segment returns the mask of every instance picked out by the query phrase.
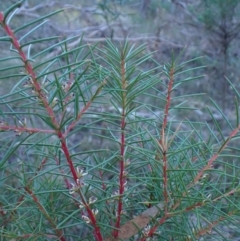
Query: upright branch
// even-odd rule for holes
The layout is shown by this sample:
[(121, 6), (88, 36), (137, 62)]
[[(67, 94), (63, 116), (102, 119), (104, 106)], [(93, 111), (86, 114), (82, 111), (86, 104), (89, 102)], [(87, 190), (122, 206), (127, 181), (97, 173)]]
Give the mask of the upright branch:
[(164, 130), (166, 129), (167, 124), (167, 120), (170, 107), (171, 101), (171, 94), (174, 80), (174, 76), (175, 70), (174, 66), (171, 66), (169, 73), (169, 78), (168, 89), (167, 93), (165, 109), (164, 114), (164, 118), (162, 128), (162, 134), (164, 134)]
[(37, 78), (32, 66), (28, 60), (26, 55), (23, 51), (21, 46), (18, 40), (13, 31), (8, 24), (6, 24), (3, 13), (1, 11), (0, 13), (0, 23), (5, 31), (6, 31), (7, 35), (11, 38), (13, 46), (15, 47), (18, 52), (19, 56), (20, 56), (25, 68), (27, 72), (30, 76), (31, 77), (33, 86), (38, 94), (39, 99), (41, 100), (47, 112), (51, 119), (53, 125), (54, 125), (56, 132), (57, 130), (57, 135), (60, 139), (62, 144), (62, 148), (64, 152), (70, 167), (73, 176), (75, 181), (77, 180), (77, 175), (70, 157), (70, 155), (63, 137), (63, 135), (59, 129), (59, 126), (56, 120), (56, 118), (54, 112), (52, 108), (49, 104), (46, 98), (45, 99), (40, 85), (37, 80)]
[(171, 99), (171, 93), (173, 85), (174, 79), (174, 72), (175, 70), (173, 65), (172, 65), (169, 72), (169, 79), (167, 95), (166, 99), (166, 103), (164, 112), (164, 116), (163, 123), (161, 131), (161, 137), (159, 141), (159, 144), (162, 152), (163, 164), (163, 187), (165, 206), (165, 215), (167, 215), (168, 209), (168, 199), (167, 180), (168, 180), (167, 173), (167, 152), (168, 146), (167, 139), (165, 136), (165, 130), (167, 126), (168, 116), (170, 107)]
[(32, 66), (28, 60), (26, 55), (22, 49), (22, 47), (19, 42), (13, 31), (7, 23), (6, 23), (4, 15), (1, 11), (0, 14), (0, 24), (3, 28), (7, 34), (11, 39), (11, 41), (13, 45), (16, 49), (24, 65), (24, 67), (27, 72), (31, 78), (32, 80), (32, 85), (38, 95), (38, 97), (43, 104), (44, 106), (56, 129), (58, 128), (58, 124), (55, 117), (54, 112), (52, 108), (49, 104), (43, 92), (40, 84), (38, 83), (36, 74), (35, 73)]
[(126, 174), (124, 168), (125, 160), (124, 156), (125, 150), (125, 137), (126, 117), (126, 112), (127, 96), (126, 92), (127, 86), (127, 81), (125, 76), (126, 74), (126, 66), (124, 54), (122, 52), (121, 59), (121, 78), (122, 90), (121, 88), (122, 94), (121, 92), (122, 98), (122, 103), (121, 124), (121, 133), (120, 154), (120, 163), (119, 184), (119, 195), (117, 213), (117, 220), (115, 226), (116, 229), (113, 232), (113, 237), (116, 238), (118, 237), (120, 227), (121, 215), (123, 207), (122, 198), (122, 196), (124, 192), (124, 188), (126, 181)]
[[(0, 24), (11, 39), (12, 44), (16, 49), (24, 65), (25, 70), (31, 78), (32, 82), (32, 86), (37, 94), (39, 99), (42, 103), (48, 114), (54, 127), (54, 131), (60, 140), (61, 144), (61, 148), (63, 151), (69, 166), (72, 175), (75, 182), (73, 186), (76, 190), (81, 188), (81, 184), (79, 180), (79, 173), (75, 169), (66, 141), (66, 136), (69, 131), (75, 126), (76, 121), (71, 124), (68, 132), (64, 134), (60, 129), (59, 125), (56, 119), (53, 109), (45, 96), (40, 84), (38, 82), (37, 77), (34, 71), (33, 67), (28, 60), (26, 54), (23, 52), (22, 47), (19, 42), (13, 31), (7, 23), (4, 15), (1, 11), (0, 14)], [(80, 195), (83, 202), (86, 208), (90, 221), (94, 228), (94, 233), (97, 241), (102, 241), (103, 239), (101, 234), (100, 229), (97, 224), (95, 215), (93, 211), (89, 206), (84, 199), (82, 195)], [(40, 206), (40, 203), (37, 198), (31, 191), (30, 189), (25, 188), (28, 193), (32, 196), (33, 200), (37, 203), (40, 210), (44, 211), (43, 207)], [(79, 112), (77, 120), (79, 120), (83, 114), (89, 107), (91, 104), (93, 99), (87, 103), (87, 104), (83, 110)], [(60, 240), (64, 241), (63, 233), (59, 233), (60, 231), (56, 229), (56, 232)], [(98, 94), (103, 86), (105, 81), (97, 90), (93, 98)], [(45, 212), (44, 214), (50, 223), (51, 222), (50, 218)], [(23, 129), (18, 129), (16, 126), (15, 131), (20, 131)], [(32, 131), (32, 129), (24, 129), (24, 131)], [(1, 124), (1, 130), (3, 130), (3, 126)], [(37, 131), (42, 133), (43, 131)], [(45, 133), (49, 131), (44, 131)]]
[(168, 182), (167, 169), (168, 171), (167, 164), (167, 157), (168, 145), (168, 141), (165, 135), (165, 130), (167, 126), (168, 120), (169, 111), (171, 102), (171, 94), (173, 86), (175, 70), (174, 64), (172, 64), (168, 73), (167, 74), (169, 78), (168, 88), (164, 113), (164, 117), (162, 126), (161, 131), (161, 136), (158, 142), (160, 148), (161, 154), (160, 156), (157, 152), (156, 158), (157, 161), (161, 161), (160, 158), (162, 158), (163, 174), (163, 186), (164, 206), (164, 216), (159, 220), (157, 224), (153, 226), (141, 240), (142, 241), (146, 240), (148, 238), (146, 237), (151, 237), (158, 227), (164, 223), (170, 216), (168, 212), (168, 200), (169, 202), (168, 194), (168, 190), (167, 185), (168, 187)]

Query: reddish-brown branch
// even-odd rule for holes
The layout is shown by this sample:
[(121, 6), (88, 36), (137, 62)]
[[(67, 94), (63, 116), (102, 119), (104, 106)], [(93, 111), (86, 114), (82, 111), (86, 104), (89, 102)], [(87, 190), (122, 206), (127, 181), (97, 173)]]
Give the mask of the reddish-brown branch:
[(233, 189), (228, 192), (217, 197), (213, 199), (212, 198), (212, 202), (214, 202), (225, 197), (227, 197), (234, 194), (235, 193), (240, 191), (239, 188), (235, 188)]
[(7, 131), (13, 130), (14, 131), (21, 133), (27, 132), (28, 133), (42, 133), (53, 134), (57, 131), (51, 130), (47, 130), (35, 128), (21, 127), (16, 126), (2, 125), (1, 123), (0, 130)]
[(169, 76), (170, 76), (169, 80), (168, 89), (166, 100), (166, 102), (164, 114), (164, 118), (162, 128), (162, 135), (163, 133), (166, 128), (167, 124), (167, 120), (170, 107), (171, 101), (171, 95), (174, 79), (174, 72), (175, 70), (173, 66), (170, 70)]
[(164, 152), (163, 155), (163, 186), (164, 190), (163, 192), (165, 205), (164, 210), (165, 208), (165, 214), (169, 213), (168, 212), (168, 192), (167, 187), (168, 183), (167, 168), (167, 159), (166, 152)]
[(36, 196), (28, 187), (24, 187), (25, 191), (31, 196), (33, 200), (36, 204), (41, 212), (51, 225), (53, 227), (57, 237), (58, 237), (59, 240), (64, 241), (65, 241), (65, 239), (63, 235), (64, 235), (62, 230), (58, 229), (57, 228), (57, 227), (54, 222), (45, 210), (44, 208)]
[(152, 237), (152, 236), (158, 227), (162, 225), (170, 216), (171, 215), (165, 215), (165, 216), (161, 218), (158, 222), (158, 224), (151, 228), (149, 232), (148, 231), (148, 236), (146, 237), (144, 237), (140, 239), (140, 241), (144, 241), (148, 238), (147, 237)]
[[(5, 23), (4, 18), (4, 14), (0, 11), (0, 23), (7, 34), (11, 39), (13, 45), (16, 49), (18, 53), (21, 58), (27, 73), (28, 73), (32, 80), (34, 89), (37, 93), (39, 98), (42, 102), (49, 116), (54, 127), (55, 131), (61, 142), (61, 147), (64, 153), (70, 168), (73, 177), (76, 184), (78, 183), (78, 176), (74, 167), (68, 148), (66, 144), (65, 137), (68, 134), (64, 135), (59, 129), (59, 126), (52, 108), (49, 104), (43, 93), (40, 85), (37, 80), (37, 78), (32, 66), (29, 62), (25, 54), (22, 50), (21, 46), (19, 42), (11, 28)], [(60, 240), (64, 241), (63, 235), (62, 231), (56, 229), (56, 226), (48, 215), (45, 211), (43, 206), (40, 203), (37, 198), (27, 186), (25, 189), (32, 197), (34, 201), (37, 205), (39, 209), (53, 226), (54, 227), (58, 237)], [(98, 241), (102, 241), (102, 236), (99, 228), (96, 223), (96, 219), (92, 211), (88, 205), (84, 203), (90, 219), (95, 230), (94, 234)], [(87, 109), (88, 109), (92, 102), (92, 100), (87, 103), (87, 104), (79, 114), (76, 121), (72, 123), (68, 129), (69, 132)], [(17, 131), (25, 131), (29, 129), (25, 128), (19, 128), (14, 127), (13, 129)], [(93, 97), (94, 98), (100, 91), (105, 82), (104, 82)], [(43, 132), (42, 130), (37, 132)]]
[[(166, 99), (166, 103), (164, 113), (164, 117), (162, 126), (161, 131), (161, 137), (159, 141), (160, 148), (162, 153), (163, 171), (163, 186), (164, 206), (164, 212), (165, 214), (163, 218), (161, 218), (157, 225), (151, 228), (148, 234), (148, 237), (151, 237), (157, 228), (165, 222), (170, 216), (168, 212), (168, 191), (167, 187), (168, 183), (167, 168), (168, 163), (167, 162), (167, 158), (168, 144), (165, 135), (165, 130), (167, 126), (168, 120), (169, 111), (171, 102), (171, 94), (173, 86), (175, 69), (174, 70), (174, 66), (172, 66), (169, 73), (169, 79), (167, 95)], [(160, 157), (157, 153), (156, 158), (159, 162), (160, 161)], [(145, 241), (147, 237), (145, 237), (141, 239), (141, 241)]]
[(14, 33), (10, 27), (4, 20), (4, 15), (1, 11), (0, 14), (0, 23), (7, 34), (11, 39), (13, 45), (16, 49), (18, 53), (21, 58), (24, 65), (24, 67), (31, 78), (33, 82), (33, 85), (35, 89), (38, 94), (39, 99), (41, 100), (47, 112), (56, 128), (58, 127), (58, 124), (55, 117), (53, 110), (49, 104), (46, 98), (45, 98), (40, 85), (37, 80), (37, 78), (32, 66), (28, 60), (25, 54), (22, 49), (20, 44)]
[[(208, 161), (207, 165), (202, 168), (198, 173), (194, 179), (193, 182), (189, 183), (190, 184), (186, 187), (189, 189), (195, 185), (202, 177), (205, 171), (209, 170), (212, 166), (213, 162), (218, 158), (220, 154), (225, 148), (233, 137), (238, 133), (240, 129), (240, 125), (230, 133), (229, 136), (222, 147), (218, 150), (218, 152), (213, 155)], [(172, 209), (175, 210), (181, 203), (181, 199), (179, 199), (174, 205)], [(229, 192), (230, 193), (225, 194), (225, 196), (227, 196), (232, 194), (237, 190), (235, 189), (234, 189)], [(184, 197), (187, 195), (187, 191), (183, 193), (182, 192), (182, 197)], [(224, 195), (223, 195), (215, 199), (215, 201), (223, 197)]]
[(167, 215), (168, 211), (168, 192), (167, 187), (168, 183), (167, 168), (168, 168), (167, 157), (168, 144), (165, 135), (165, 130), (167, 126), (168, 117), (171, 101), (171, 95), (174, 79), (174, 71), (175, 71), (174, 67), (171, 67), (169, 75), (170, 76), (169, 79), (168, 90), (166, 99), (166, 103), (164, 112), (164, 116), (163, 123), (161, 131), (161, 137), (159, 141), (160, 146), (162, 151), (163, 165), (163, 192), (165, 204), (165, 215)]
[(95, 97), (99, 94), (103, 87), (106, 83), (106, 81), (103, 81), (102, 83), (96, 91), (94, 95), (92, 97), (87, 103), (81, 111), (79, 112), (77, 117), (76, 120), (71, 123), (67, 129), (64, 134), (64, 139), (68, 134), (72, 129), (73, 129), (76, 124), (81, 118), (86, 111), (88, 110), (92, 103)]
[(192, 185), (198, 182), (202, 176), (204, 172), (212, 167), (213, 162), (217, 159), (220, 154), (225, 148), (234, 136), (238, 133), (240, 129), (240, 125), (230, 133), (229, 136), (223, 145), (218, 151), (218, 152), (213, 155), (208, 161), (208, 164), (201, 169), (198, 173), (196, 177), (195, 176), (194, 181)]
[(58, 136), (61, 141), (61, 148), (63, 151), (65, 155), (65, 156), (70, 168), (70, 170), (74, 179), (75, 183), (77, 183), (78, 176), (75, 169), (72, 161), (71, 158), (68, 147), (67, 146), (65, 139), (61, 131), (59, 131), (58, 134)]
[(125, 92), (127, 85), (127, 81), (125, 78), (126, 69), (125, 68), (125, 62), (124, 58), (122, 58), (121, 65), (122, 86), (122, 109), (121, 128), (121, 135), (120, 154), (121, 158), (120, 163), (119, 182), (119, 195), (118, 202), (117, 215), (117, 219), (113, 233), (113, 237), (116, 238), (118, 237), (120, 227), (122, 210), (123, 210), (122, 196), (124, 192), (124, 184), (126, 180), (126, 178), (124, 174), (124, 167), (125, 159), (124, 161), (125, 149), (125, 136), (126, 116), (126, 92)]
[(92, 209), (87, 205), (86, 204), (86, 209), (88, 213), (90, 219), (92, 223), (92, 225), (94, 228), (94, 234), (97, 241), (103, 241), (103, 239), (99, 226), (97, 224), (96, 218), (92, 211)]
[[(75, 183), (81, 188), (78, 183), (78, 176), (73, 164), (69, 151), (62, 133), (60, 132), (59, 131), (58, 136), (61, 141), (62, 147), (62, 149), (64, 153), (70, 168), (72, 174), (74, 179)], [(102, 241), (103, 239), (101, 234), (100, 229), (97, 224), (96, 221), (95, 215), (93, 213), (91, 209), (85, 201), (81, 194), (80, 194), (82, 201), (86, 209), (92, 224), (94, 228), (94, 233), (97, 240), (98, 241)]]
[[(161, 218), (155, 226), (151, 228), (149, 232), (148, 231), (148, 236), (141, 239), (140, 241), (145, 241), (147, 237), (151, 237), (159, 226), (160, 226), (168, 219), (174, 215), (170, 213), (168, 213), (162, 218)], [(191, 206), (185, 208), (185, 211), (188, 212), (194, 210), (196, 208), (203, 206), (204, 204), (203, 202), (199, 202)]]
[[(211, 233), (211, 230), (221, 222), (225, 220), (227, 218), (225, 217), (219, 217), (218, 219), (209, 224), (205, 227), (200, 230), (197, 230), (195, 233), (195, 238), (199, 238), (207, 233)], [(231, 216), (232, 216), (236, 214), (235, 212), (231, 212), (226, 215)]]
[(195, 208), (203, 206), (205, 204), (202, 202), (198, 202), (194, 204), (186, 208), (185, 207), (185, 211), (187, 211), (187, 212), (195, 209)]
[(74, 127), (79, 120), (82, 116), (88, 109), (92, 103), (92, 101), (89, 101), (79, 113), (76, 120), (71, 123), (67, 129), (64, 134), (64, 137), (66, 137), (71, 130), (73, 130)]
[[(38, 173), (43, 167), (47, 160), (46, 156), (42, 161), (40, 165), (37, 169), (37, 171), (34, 176), (36, 176)], [(12, 219), (12, 215), (11, 214), (15, 212), (16, 208), (12, 210), (10, 215), (9, 218), (4, 220), (4, 224), (6, 224)], [(24, 195), (20, 196), (20, 197), (17, 202), (16, 206), (17, 208), (24, 199)], [(30, 179), (26, 186), (30, 186), (32, 182), (33, 178), (31, 179)], [(0, 209), (1, 211), (1, 207)]]

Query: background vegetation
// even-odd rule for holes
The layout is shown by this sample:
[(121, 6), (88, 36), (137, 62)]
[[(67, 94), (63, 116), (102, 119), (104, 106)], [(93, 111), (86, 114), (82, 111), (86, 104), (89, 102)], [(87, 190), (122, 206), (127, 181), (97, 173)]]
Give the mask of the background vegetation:
[[(226, 75), (238, 88), (239, 78), (238, 68), (239, 44), (238, 37), (240, 25), (239, 8), (240, 4), (238, 0), (229, 1), (213, 0), (183, 0), (179, 1), (161, 0), (102, 0), (76, 1), (72, 0), (67, 3), (61, 0), (55, 1), (40, 1), (28, 0), (23, 3), (20, 9), (16, 14), (12, 24), (16, 27), (25, 22), (35, 19), (41, 15), (49, 13), (60, 8), (66, 9), (57, 16), (50, 18), (48, 22), (42, 26), (41, 31), (36, 31), (31, 34), (31, 38), (36, 39), (43, 36), (65, 36), (69, 37), (84, 34), (84, 41), (90, 43), (94, 43), (98, 41), (103, 42), (105, 38), (110, 38), (120, 42), (127, 38), (136, 44), (141, 44), (147, 42), (147, 47), (150, 53), (155, 51), (154, 58), (160, 62), (168, 61), (173, 49), (176, 55), (185, 47), (184, 58), (188, 60), (197, 56), (204, 56), (197, 64), (206, 66), (205, 70), (200, 72), (204, 77), (182, 89), (180, 87), (179, 91), (191, 93), (195, 90), (200, 93), (204, 92), (207, 96), (211, 96), (221, 105), (228, 116), (231, 116), (232, 102), (232, 90), (225, 78)], [(56, 42), (58, 40), (53, 40), (39, 44), (36, 48), (43, 48)], [(3, 9), (12, 4), (12, 1), (4, 1), (1, 5)], [(202, 98), (200, 102), (205, 104), (208, 98)], [(78, 43), (73, 41), (71, 47)], [(24, 34), (24, 32), (19, 32), (19, 34)], [(34, 47), (33, 51), (37, 51)], [(54, 54), (56, 50), (52, 50)]]

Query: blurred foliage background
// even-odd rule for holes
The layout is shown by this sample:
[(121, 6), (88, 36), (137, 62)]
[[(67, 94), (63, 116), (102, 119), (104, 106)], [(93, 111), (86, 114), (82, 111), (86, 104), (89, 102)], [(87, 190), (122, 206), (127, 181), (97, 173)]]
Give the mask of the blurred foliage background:
[[(160, 64), (170, 60), (172, 52), (176, 55), (183, 51), (182, 61), (203, 56), (188, 67), (194, 68), (194, 75), (203, 75), (199, 79), (177, 90), (175, 95), (180, 95), (194, 93), (205, 93), (200, 97), (188, 102), (189, 107), (197, 108), (197, 119), (209, 120), (202, 112), (206, 104), (211, 105), (208, 97), (212, 98), (223, 108), (225, 115), (231, 119), (232, 111), (234, 107), (234, 93), (225, 77), (229, 78), (238, 90), (239, 86), (239, 59), (240, 43), (239, 39), (240, 25), (240, 0), (234, 0), (135, 0), (71, 0), (67, 2), (63, 0), (50, 1), (26, 0), (16, 12), (11, 22), (12, 27), (16, 28), (28, 22), (59, 9), (64, 9), (64, 11), (50, 18), (40, 29), (31, 33), (28, 38), (24, 38), (23, 42), (44, 37), (57, 36), (58, 38), (31, 47), (31, 54), (52, 45), (62, 39), (67, 37), (80, 36), (71, 41), (69, 48), (76, 46), (82, 36), (84, 42), (91, 44), (97, 43), (104, 44), (105, 38), (109, 38), (117, 43), (121, 44), (126, 38), (137, 45), (147, 43), (147, 51), (152, 53), (154, 59)], [(14, 78), (5, 86), (1, 86), (0, 94), (6, 93), (14, 84)], [(17, 1), (2, 1), (0, 5), (2, 11)], [(6, 46), (1, 46), (0, 55), (8, 55), (9, 48), (6, 41)], [(57, 48), (48, 52), (47, 58), (59, 54), (61, 49)], [(20, 38), (26, 34), (28, 29), (16, 33)], [(154, 63), (149, 61), (149, 66), (143, 66), (148, 70)], [(0, 77), (3, 77), (7, 73), (1, 72)], [(0, 36), (5, 35), (0, 29)], [(198, 69), (197, 66), (207, 66)]]

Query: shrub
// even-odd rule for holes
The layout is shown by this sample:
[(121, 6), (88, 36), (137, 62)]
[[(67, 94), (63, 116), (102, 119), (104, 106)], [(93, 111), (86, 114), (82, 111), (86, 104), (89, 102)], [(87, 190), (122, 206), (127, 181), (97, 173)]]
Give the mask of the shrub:
[[(32, 30), (21, 38), (17, 37), (19, 31), (32, 26), (39, 31), (44, 17), (13, 30), (10, 26), (10, 22), (14, 15), (19, 2), (0, 14), (0, 23), (6, 34), (0, 40), (10, 42), (10, 55), (1, 57), (1, 85), (3, 89), (14, 82), (11, 90), (1, 96), (1, 160), (0, 165), (1, 183), (0, 210), (1, 236), (2, 240), (138, 240), (227, 240), (240, 236), (239, 228), (239, 159), (237, 143), (239, 134), (238, 101), (240, 96), (236, 89), (236, 124), (230, 122), (216, 104), (212, 102), (225, 123), (223, 132), (218, 121), (208, 108), (213, 124), (199, 121), (194, 122), (185, 118), (178, 120), (178, 111), (182, 109), (192, 111), (185, 100), (194, 96), (172, 96), (173, 91), (181, 85), (186, 85), (197, 77), (182, 78), (190, 71), (184, 68), (189, 62), (179, 63), (180, 59), (173, 56), (170, 63), (162, 65), (155, 62), (155, 68), (146, 71), (144, 67), (148, 61), (155, 61), (145, 52), (144, 45), (134, 47), (127, 42), (118, 47), (107, 39), (104, 46), (85, 44), (80, 38), (78, 46), (70, 50), (67, 44), (74, 39), (64, 39), (37, 53), (31, 54), (32, 46), (49, 40), (49, 38), (28, 41), (27, 37), (31, 34)], [(48, 52), (61, 49), (57, 55), (48, 57)], [(160, 75), (167, 81), (161, 81)]]

